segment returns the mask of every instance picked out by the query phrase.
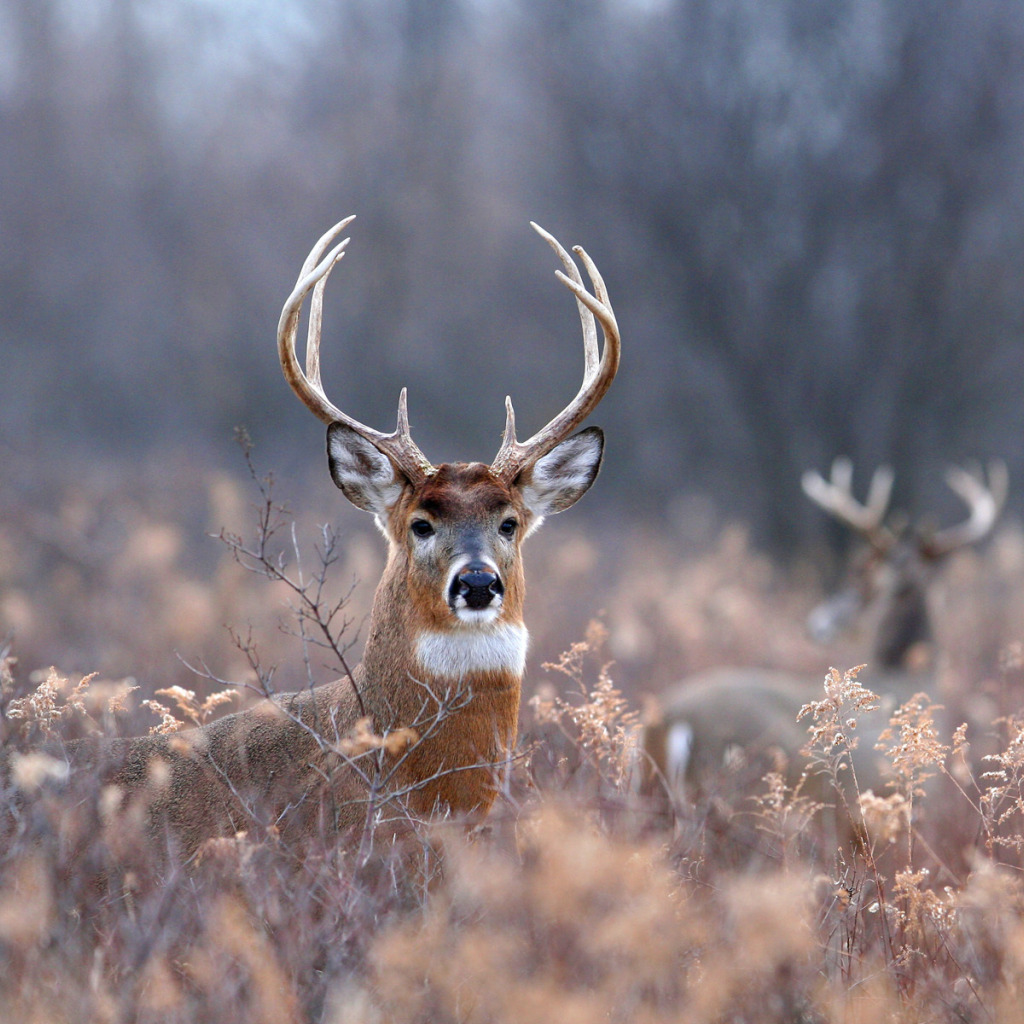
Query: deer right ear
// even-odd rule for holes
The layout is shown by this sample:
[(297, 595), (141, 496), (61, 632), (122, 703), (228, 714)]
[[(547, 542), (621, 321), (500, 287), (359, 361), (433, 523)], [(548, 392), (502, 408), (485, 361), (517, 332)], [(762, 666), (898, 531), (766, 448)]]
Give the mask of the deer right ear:
[(517, 480), (525, 503), (538, 520), (535, 526), (546, 516), (568, 509), (588, 490), (596, 477), (603, 457), (604, 435), (599, 427), (589, 427), (560, 443), (521, 474)]
[(330, 473), (335, 483), (355, 506), (379, 516), (384, 516), (400, 497), (406, 481), (388, 457), (352, 428), (336, 421), (327, 428), (327, 445)]

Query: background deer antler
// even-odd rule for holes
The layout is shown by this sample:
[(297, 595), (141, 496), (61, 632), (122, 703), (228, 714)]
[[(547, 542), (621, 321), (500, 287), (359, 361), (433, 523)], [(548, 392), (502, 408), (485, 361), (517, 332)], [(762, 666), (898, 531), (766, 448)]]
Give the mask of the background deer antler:
[[(938, 531), (917, 527), (918, 547), (924, 558), (934, 559), (946, 556), (955, 550), (983, 539), (992, 529), (1005, 503), (1008, 492), (1008, 469), (1001, 460), (991, 460), (987, 473), (980, 467), (967, 468), (952, 466), (947, 469), (945, 479), (950, 487), (968, 506), (968, 517), (962, 522)], [(879, 466), (873, 475), (866, 504), (861, 504), (852, 496), (852, 465), (849, 459), (840, 456), (833, 461), (830, 481), (814, 471), (805, 472), (800, 483), (809, 498), (836, 518), (861, 533), (878, 552), (885, 553), (895, 540), (895, 533), (883, 525), (889, 503), (893, 481), (893, 471), (887, 466)]]
[(993, 460), (988, 464), (987, 483), (984, 470), (979, 466), (968, 468), (952, 466), (947, 469), (945, 477), (947, 483), (967, 504), (969, 512), (967, 519), (961, 523), (936, 532), (920, 541), (922, 550), (928, 557), (942, 557), (961, 547), (974, 543), (986, 536), (992, 529), (1003, 507), (1008, 493), (1009, 475), (1006, 465), (1000, 460)]
[(825, 480), (817, 471), (806, 471), (800, 480), (805, 494), (822, 508), (863, 535), (873, 547), (880, 551), (886, 550), (895, 540), (894, 534), (882, 524), (888, 511), (894, 477), (893, 469), (884, 465), (877, 467), (872, 476), (866, 503), (862, 504), (855, 499), (852, 493), (852, 461), (840, 455), (832, 463), (830, 480)]

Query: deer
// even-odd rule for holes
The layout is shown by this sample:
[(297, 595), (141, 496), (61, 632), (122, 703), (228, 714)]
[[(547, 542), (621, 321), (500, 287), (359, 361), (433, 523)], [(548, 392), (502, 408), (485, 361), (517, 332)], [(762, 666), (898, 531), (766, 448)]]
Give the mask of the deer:
[[(550, 233), (530, 223), (562, 263), (555, 276), (574, 295), (583, 331), (584, 379), (575, 397), (543, 427), (524, 441), (518, 441), (513, 403), (506, 397), (504, 431), (494, 461), (431, 464), (411, 437), (405, 387), (400, 392), (396, 429), (388, 433), (366, 426), (330, 402), (320, 380), (320, 345), (325, 287), (350, 240), (335, 241), (355, 217), (347, 217), (325, 232), (307, 256), (280, 316), (276, 345), (284, 377), (303, 405), (325, 424), (329, 474), (349, 503), (371, 514), (387, 542), (387, 560), (373, 599), (362, 661), (348, 677), (293, 693), (268, 696), (251, 707), (175, 734), (68, 743), (72, 772), (98, 765), (125, 807), (142, 800), (150, 832), (167, 837), (187, 859), (208, 840), (248, 830), (256, 819), (285, 837), (332, 836), (367, 830), (386, 803), (419, 820), (444, 816), (481, 821), (495, 801), (515, 743), (528, 637), (523, 617), (525, 590), (522, 544), (548, 516), (569, 509), (592, 486), (603, 460), (604, 433), (594, 425), (574, 433), (606, 394), (619, 369), (620, 335), (604, 281), (590, 256), (579, 246), (573, 248), (591, 280), (589, 291), (574, 259)], [(297, 344), (303, 307), (311, 292), (303, 367)]]
[[(810, 469), (801, 478), (802, 489), (809, 499), (861, 538), (865, 546), (852, 561), (845, 586), (809, 613), (807, 627), (812, 636), (825, 643), (869, 608), (877, 618), (873, 646), (858, 682), (880, 696), (880, 708), (859, 720), (849, 777), (855, 777), (857, 791), (882, 792), (887, 781), (875, 745), (893, 710), (916, 694), (934, 689), (935, 677), (926, 654), (934, 641), (926, 594), (938, 569), (954, 551), (982, 541), (994, 527), (1006, 499), (1008, 480), (1004, 464), (992, 461), (986, 473), (951, 466), (945, 481), (968, 507), (966, 519), (941, 530), (886, 523), (895, 474), (886, 465), (875, 469), (864, 504), (853, 497), (851, 461), (841, 457), (834, 460), (829, 479)], [(836, 795), (827, 779), (807, 774), (808, 720), (797, 721), (802, 707), (823, 696), (822, 677), (815, 679), (780, 670), (718, 668), (687, 679), (669, 690), (655, 715), (643, 728), (639, 743), (647, 764), (640, 787), (649, 792), (656, 782), (672, 796), (687, 793), (698, 800), (712, 796), (730, 768), (737, 791), (755, 789), (768, 771), (779, 771), (787, 785), (821, 804), (835, 804)], [(847, 805), (856, 809), (856, 793), (850, 792)]]

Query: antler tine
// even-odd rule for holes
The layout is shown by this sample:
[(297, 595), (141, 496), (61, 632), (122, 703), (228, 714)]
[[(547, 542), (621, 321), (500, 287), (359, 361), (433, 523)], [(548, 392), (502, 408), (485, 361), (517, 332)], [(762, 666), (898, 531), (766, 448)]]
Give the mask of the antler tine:
[(889, 507), (895, 474), (890, 466), (883, 464), (874, 469), (868, 492), (867, 507), (879, 525), (883, 522)]
[(884, 465), (876, 468), (870, 484), (867, 502), (863, 505), (852, 496), (852, 464), (848, 458), (838, 457), (833, 461), (830, 480), (826, 481), (817, 471), (806, 471), (801, 478), (802, 489), (809, 498), (840, 521), (861, 533), (872, 545), (882, 551), (894, 541), (892, 533), (883, 526), (890, 499), (894, 476), (892, 469)]
[[(514, 408), (510, 397), (506, 397), (506, 423), (499, 451), (492, 463), (493, 473), (510, 481), (557, 445), (593, 411), (610, 386), (617, 372), (620, 355), (620, 336), (603, 279), (592, 259), (579, 245), (572, 248), (583, 263), (592, 283), (594, 295), (587, 290), (576, 262), (553, 236), (532, 221), (531, 226), (550, 246), (562, 262), (565, 272), (556, 269), (556, 276), (575, 296), (582, 326), (584, 349), (584, 372), (581, 387), (572, 401), (543, 428), (523, 443), (516, 440)], [(599, 352), (597, 333), (598, 321), (604, 336), (603, 351)]]
[(924, 543), (928, 555), (935, 557), (943, 556), (960, 547), (974, 543), (985, 537), (992, 529), (1007, 498), (1009, 479), (1007, 467), (1001, 460), (992, 460), (988, 466), (988, 483), (984, 472), (979, 466), (974, 472), (962, 467), (952, 466), (948, 468), (945, 477), (948, 484), (964, 501), (968, 507), (968, 518), (961, 523), (937, 532)]
[[(284, 304), (278, 326), (278, 352), (285, 378), (300, 399), (322, 421), (329, 424), (339, 422), (349, 426), (385, 454), (411, 479), (420, 479), (435, 471), (413, 440), (409, 428), (405, 388), (400, 395), (396, 431), (387, 434), (368, 427), (342, 411), (328, 400), (321, 383), (319, 351), (322, 326), (323, 293), (331, 271), (344, 254), (349, 238), (344, 239), (327, 251), (335, 237), (355, 219), (353, 214), (336, 224), (319, 239), (303, 263), (296, 285)], [(306, 370), (300, 366), (296, 350), (296, 341), (303, 303), (309, 291), (313, 290), (306, 343)]]
[[(530, 225), (540, 236), (546, 240), (559, 257), (565, 269), (565, 273), (556, 269), (556, 276), (577, 295), (577, 305), (584, 337), (584, 355), (585, 359), (584, 380), (589, 380), (599, 362), (597, 331), (594, 314), (580, 295), (585, 295), (590, 298), (587, 292), (578, 267), (573, 259), (559, 242), (549, 233), (531, 220)], [(573, 251), (584, 257), (584, 261), (596, 289), (603, 288), (603, 282), (593, 263), (580, 247), (576, 246)]]
[[(323, 316), (323, 297), (326, 284), (334, 267), (341, 259), (350, 239), (345, 237), (323, 263), (323, 270), (315, 281), (311, 301), (306, 343), (306, 376), (310, 384), (318, 393), (326, 398), (321, 382), (320, 361), (320, 344)], [(305, 277), (315, 271), (308, 264), (313, 263), (319, 247), (319, 242), (307, 259), (296, 286), (297, 291), (301, 286)], [(339, 223), (333, 231), (340, 232), (353, 219), (354, 215)], [(305, 294), (305, 290), (299, 301), (299, 309)]]

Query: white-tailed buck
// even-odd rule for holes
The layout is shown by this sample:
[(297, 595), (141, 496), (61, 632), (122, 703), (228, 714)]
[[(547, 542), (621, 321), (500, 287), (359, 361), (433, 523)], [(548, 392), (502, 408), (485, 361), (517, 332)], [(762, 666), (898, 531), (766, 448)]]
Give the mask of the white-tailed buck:
[[(969, 507), (966, 520), (943, 530), (886, 526), (893, 474), (884, 466), (874, 473), (866, 503), (857, 502), (852, 493), (852, 467), (847, 459), (836, 459), (829, 480), (812, 471), (804, 474), (801, 485), (809, 498), (861, 536), (867, 545), (853, 562), (847, 587), (810, 613), (808, 627), (819, 640), (829, 639), (860, 612), (871, 608), (876, 617), (873, 649), (864, 656), (867, 665), (858, 682), (883, 697), (881, 708), (860, 719), (853, 757), (858, 789), (880, 791), (886, 781), (881, 774), (881, 756), (873, 747), (894, 708), (920, 691), (932, 691), (934, 679), (927, 652), (933, 638), (926, 594), (936, 568), (952, 551), (985, 538), (996, 522), (1008, 490), (1004, 464), (992, 463), (987, 476), (954, 467), (947, 472), (947, 482)], [(801, 752), (808, 740), (807, 721), (797, 722), (798, 711), (805, 703), (823, 698), (824, 664), (820, 677), (812, 678), (755, 668), (714, 670), (683, 681), (663, 696), (657, 718), (645, 726), (642, 744), (655, 779), (675, 793), (710, 794), (731, 774), (733, 793), (756, 784), (767, 770), (782, 770), (790, 787), (796, 785), (807, 767)], [(836, 796), (810, 781), (803, 790), (813, 798), (834, 804)]]
[[(375, 594), (363, 659), (350, 678), (273, 699), (187, 732), (78, 746), (70, 759), (113, 766), (109, 776), (127, 801), (145, 797), (151, 828), (166, 829), (187, 855), (209, 837), (232, 835), (258, 821), (294, 836), (368, 827), (377, 809), (398, 802), (413, 815), (483, 815), (491, 805), (515, 740), (527, 641), (521, 544), (546, 516), (570, 508), (591, 486), (603, 458), (603, 433), (596, 426), (572, 434), (608, 391), (619, 365), (619, 333), (602, 278), (583, 248), (574, 248), (593, 282), (589, 293), (574, 260), (550, 234), (533, 225), (563, 263), (556, 275), (575, 297), (583, 329), (584, 365), (582, 388), (568, 405), (528, 440), (517, 441), (512, 401), (506, 398), (506, 425), (495, 461), (431, 465), (411, 437), (403, 388), (395, 431), (384, 434), (357, 421), (329, 402), (320, 381), (319, 348), (324, 288), (349, 239), (333, 244), (351, 216), (323, 234), (306, 259), (280, 317), (277, 346), (285, 377), (300, 399), (327, 426), (327, 451), (332, 479), (354, 505), (371, 513), (388, 541), (387, 563)], [(312, 291), (304, 369), (295, 349), (302, 307)], [(598, 322), (605, 340), (599, 348)]]

